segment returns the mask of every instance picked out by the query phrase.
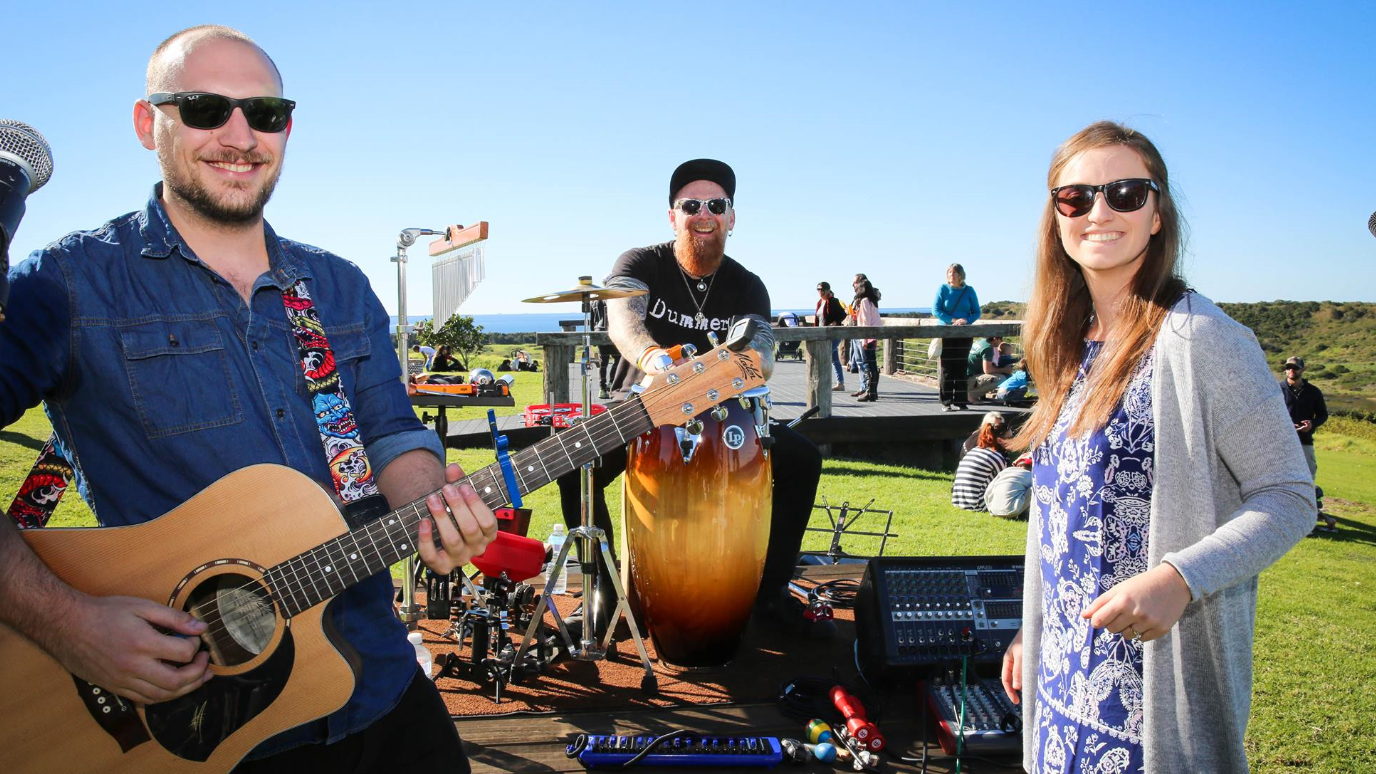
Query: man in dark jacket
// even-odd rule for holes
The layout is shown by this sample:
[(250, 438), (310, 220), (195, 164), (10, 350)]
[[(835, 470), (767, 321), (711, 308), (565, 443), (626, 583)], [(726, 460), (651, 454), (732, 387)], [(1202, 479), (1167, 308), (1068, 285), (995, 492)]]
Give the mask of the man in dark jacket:
[[(1305, 367), (1303, 357), (1293, 356), (1285, 361), (1284, 368), (1286, 379), (1281, 388), (1284, 400), (1299, 437), (1305, 457), (1312, 475), (1316, 475), (1317, 465), (1313, 444), (1313, 432), (1329, 418), (1321, 389), (1302, 378)], [(1316, 486), (1316, 496), (1319, 508), (1319, 517), (1324, 523), (1324, 527), (1316, 527), (1318, 531), (1335, 532), (1336, 518), (1322, 512), (1322, 489)]]

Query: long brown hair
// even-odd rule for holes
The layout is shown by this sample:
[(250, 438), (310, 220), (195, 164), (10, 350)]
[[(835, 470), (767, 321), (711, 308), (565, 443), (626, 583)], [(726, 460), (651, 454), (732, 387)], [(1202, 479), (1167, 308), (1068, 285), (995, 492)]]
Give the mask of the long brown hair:
[[(1088, 150), (1123, 145), (1139, 154), (1160, 191), (1155, 200), (1162, 227), (1150, 237), (1144, 258), (1121, 300), (1117, 321), (1087, 380), (1084, 403), (1067, 432), (1074, 436), (1103, 426), (1122, 397), (1141, 358), (1150, 350), (1168, 311), (1187, 288), (1178, 268), (1185, 238), (1184, 227), (1172, 196), (1165, 161), (1150, 140), (1136, 131), (1115, 122), (1101, 121), (1088, 126), (1065, 141), (1054, 153), (1048, 174), (1048, 191), (1072, 159)], [(1014, 440), (1019, 449), (1037, 445), (1049, 436), (1064, 406), (1084, 355), (1084, 341), (1093, 307), (1090, 293), (1080, 268), (1062, 245), (1054, 202), (1048, 194), (1040, 224), (1035, 276), (1023, 332), (1029, 371), (1037, 375), (1038, 406)]]

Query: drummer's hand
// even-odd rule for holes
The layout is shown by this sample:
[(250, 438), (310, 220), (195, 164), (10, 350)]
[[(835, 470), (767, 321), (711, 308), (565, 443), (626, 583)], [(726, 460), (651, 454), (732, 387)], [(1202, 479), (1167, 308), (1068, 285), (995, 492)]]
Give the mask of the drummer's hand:
[[(459, 465), (450, 463), (445, 470), (446, 483), (440, 493), (430, 495), (425, 499), (431, 516), (421, 520), (418, 531), (417, 546), (422, 561), (437, 574), (447, 575), (454, 569), (468, 564), (474, 556), (481, 555), (498, 531), (495, 517), (490, 509), (473, 488), (469, 484), (457, 485), (464, 475)], [(443, 549), (436, 547), (434, 534), (437, 528)]]
[(637, 366), (644, 374), (657, 374), (666, 372), (672, 365), (672, 360), (667, 368), (664, 364), (665, 360), (670, 355), (666, 349), (659, 347), (651, 347), (643, 352)]

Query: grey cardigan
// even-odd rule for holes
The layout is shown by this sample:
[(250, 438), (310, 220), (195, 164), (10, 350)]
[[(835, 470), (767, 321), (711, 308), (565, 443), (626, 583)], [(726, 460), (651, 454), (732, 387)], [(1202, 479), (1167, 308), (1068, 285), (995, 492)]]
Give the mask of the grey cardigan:
[[(1250, 710), (1254, 621), (1258, 573), (1276, 561), (1312, 529), (1317, 519), (1313, 483), (1278, 386), (1251, 331), (1233, 320), (1205, 297), (1189, 292), (1170, 311), (1157, 338), (1152, 395), (1156, 437), (1156, 473), (1150, 514), (1148, 567), (1167, 562), (1176, 568), (1189, 586), (1193, 598), (1176, 626), (1166, 635), (1144, 645), (1144, 749), (1147, 774), (1247, 772), (1244, 736)], [(1039, 550), (1040, 508), (1035, 508), (1028, 532), (1023, 620), (1023, 666), (1024, 768), (1031, 770), (1042, 618)]]

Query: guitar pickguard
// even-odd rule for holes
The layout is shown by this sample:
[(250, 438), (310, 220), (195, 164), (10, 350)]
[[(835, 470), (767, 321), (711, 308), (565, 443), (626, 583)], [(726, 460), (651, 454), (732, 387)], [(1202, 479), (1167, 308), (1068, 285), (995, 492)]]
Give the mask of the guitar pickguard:
[(154, 739), (171, 753), (183, 759), (200, 762), (206, 761), (221, 742), (266, 709), (280, 694), (288, 681), (295, 659), (295, 650), (289, 625), (274, 652), (256, 668), (239, 674), (217, 675), (199, 689), (175, 700), (145, 706), (146, 721)]

